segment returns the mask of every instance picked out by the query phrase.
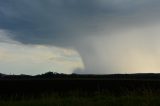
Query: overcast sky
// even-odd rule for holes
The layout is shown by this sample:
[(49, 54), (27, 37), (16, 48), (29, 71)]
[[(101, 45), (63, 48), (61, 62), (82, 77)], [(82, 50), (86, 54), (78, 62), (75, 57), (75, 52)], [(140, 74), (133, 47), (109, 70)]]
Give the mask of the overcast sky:
[(96, 74), (131, 73), (141, 73), (154, 72), (152, 73), (160, 72), (160, 0), (0, 0), (0, 73), (23, 74), (36, 74), (43, 73), (47, 71), (56, 71), (62, 73), (71, 73)]

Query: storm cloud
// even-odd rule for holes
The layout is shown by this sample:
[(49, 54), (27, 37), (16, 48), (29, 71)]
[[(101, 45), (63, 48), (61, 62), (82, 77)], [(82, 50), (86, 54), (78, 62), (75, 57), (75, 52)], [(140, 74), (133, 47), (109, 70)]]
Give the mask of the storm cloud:
[[(86, 69), (82, 73), (95, 73), (101, 74), (108, 73), (135, 72), (143, 72), (143, 66), (133, 66), (128, 64), (134, 64), (136, 63), (135, 59), (133, 62), (132, 58), (136, 55), (143, 58), (139, 60), (141, 65), (145, 61), (151, 61), (143, 59), (149, 57), (154, 61), (153, 63), (147, 62), (146, 64), (159, 64), (151, 52), (154, 47), (154, 50), (159, 50), (152, 42), (159, 42), (155, 39), (159, 39), (159, 34), (160, 34), (158, 30), (159, 26), (160, 10), (160, 1), (158, 0), (103, 0), (37, 0), (0, 0), (0, 29), (5, 30), (9, 32), (9, 37), (15, 41), (20, 42), (24, 44), (39, 45), (51, 45), (59, 47), (68, 48), (72, 48), (76, 50), (80, 53)], [(157, 66), (153, 66), (152, 71), (160, 68)], [(135, 68), (134, 71), (127, 67), (141, 67), (139, 68)], [(132, 52), (134, 56), (129, 52), (133, 51), (137, 53)], [(152, 35), (154, 31), (156, 34)], [(143, 53), (143, 57), (141, 56)]]
[(130, 16), (131, 15), (135, 14), (139, 11), (143, 11), (143, 9), (148, 9), (147, 5), (153, 2), (145, 0), (140, 1), (120, 0), (68, 0), (70, 1), (62, 0), (26, 0), (15, 0), (17, 1), (9, 0), (1, 1), (0, 6), (0, 29), (6, 29), (13, 32), (13, 36), (10, 36), (14, 39), (20, 41), (24, 43), (37, 44), (37, 43), (44, 44), (48, 44), (63, 45), (61, 46), (67, 45), (72, 46), (75, 39), (79, 40), (82, 36), (86, 36), (90, 35), (94, 32), (100, 31), (102, 29), (107, 26), (110, 26), (116, 23), (116, 21), (121, 22), (119, 21), (124, 21), (124, 17), (126, 21), (131, 21)]

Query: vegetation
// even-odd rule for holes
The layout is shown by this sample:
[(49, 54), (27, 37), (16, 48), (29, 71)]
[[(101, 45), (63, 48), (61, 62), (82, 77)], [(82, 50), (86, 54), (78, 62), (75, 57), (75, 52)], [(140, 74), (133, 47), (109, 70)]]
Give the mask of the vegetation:
[(68, 74), (53, 72), (50, 71), (43, 74), (35, 75), (34, 76), (22, 74), (20, 75), (9, 75), (0, 73), (0, 80), (11, 80), (9, 79), (15, 80), (13, 79), (20, 80), (32, 80), (36, 79), (37, 81), (37, 79), (41, 80), (46, 79), (57, 79), (55, 78), (67, 79), (71, 78), (71, 79), (75, 78), (82, 79), (86, 78), (89, 79), (105, 79), (120, 80), (125, 80), (134, 79), (139, 80), (137, 79), (142, 80), (146, 79), (149, 80), (160, 80), (160, 74), (149, 73), (145, 73), (129, 74), (115, 74), (103, 75), (87, 74), (89, 75), (83, 74), (79, 74), (71, 73), (73, 74)]
[(160, 74), (151, 74), (153, 73), (145, 74), (124, 74), (102, 75), (83, 75), (73, 74), (69, 75), (61, 73), (48, 72), (43, 74), (33, 76), (27, 75), (10, 75), (0, 74), (0, 106), (76, 106), (115, 106), (129, 106), (127, 105), (134, 106), (160, 106)]
[(141, 95), (131, 92), (127, 95), (120, 96), (116, 96), (111, 94), (97, 93), (91, 96), (87, 95), (88, 94), (81, 96), (83, 95), (79, 94), (75, 91), (76, 92), (72, 92), (70, 95), (58, 94), (53, 94), (49, 96), (43, 96), (39, 98), (35, 99), (35, 98), (30, 99), (26, 99), (24, 98), (20, 100), (14, 100), (0, 101), (0, 106), (152, 106), (159, 106), (160, 104), (160, 97), (149, 92), (146, 92), (142, 95)]

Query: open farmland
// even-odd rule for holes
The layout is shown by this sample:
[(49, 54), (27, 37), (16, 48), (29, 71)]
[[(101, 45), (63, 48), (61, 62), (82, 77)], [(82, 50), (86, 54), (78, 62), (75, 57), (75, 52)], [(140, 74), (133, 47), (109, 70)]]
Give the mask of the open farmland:
[(154, 104), (156, 106), (159, 104), (160, 86), (159, 74), (149, 74), (143, 75), (139, 74), (127, 75), (63, 75), (55, 74), (57, 75), (52, 74), (52, 75), (46, 77), (46, 74), (42, 75), (36, 76), (6, 76), (1, 77), (0, 82), (0, 106), (12, 106), (27, 105), (42, 106), (46, 105), (49, 106), (53, 105), (57, 106), (61, 105), (64, 106), (74, 106), (75, 104), (80, 105), (88, 106), (92, 105), (95, 106), (99, 105), (120, 106), (126, 106), (130, 104), (136, 105), (135, 104), (139, 103), (139, 106), (150, 106), (150, 104)]

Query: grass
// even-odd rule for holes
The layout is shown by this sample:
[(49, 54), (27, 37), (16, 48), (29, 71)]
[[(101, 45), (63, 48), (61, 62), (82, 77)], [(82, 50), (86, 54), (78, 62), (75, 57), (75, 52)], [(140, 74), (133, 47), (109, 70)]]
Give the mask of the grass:
[(99, 92), (96, 93), (92, 95), (88, 95), (87, 93), (78, 92), (74, 91), (67, 94), (57, 94), (59, 93), (48, 95), (44, 95), (38, 98), (24, 98), (20, 100), (13, 99), (13, 98), (9, 100), (1, 100), (0, 102), (0, 106), (160, 106), (160, 96), (157, 94), (153, 94), (152, 92), (148, 91), (144, 91), (143, 94), (139, 94), (135, 92), (130, 92), (127, 94), (119, 96), (113, 95), (109, 93)]

